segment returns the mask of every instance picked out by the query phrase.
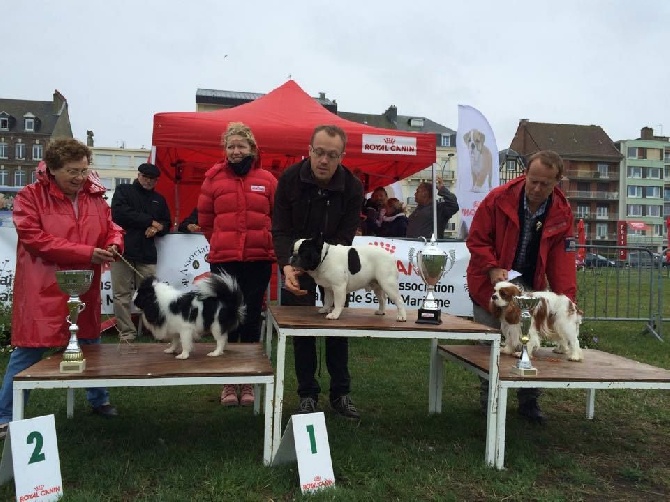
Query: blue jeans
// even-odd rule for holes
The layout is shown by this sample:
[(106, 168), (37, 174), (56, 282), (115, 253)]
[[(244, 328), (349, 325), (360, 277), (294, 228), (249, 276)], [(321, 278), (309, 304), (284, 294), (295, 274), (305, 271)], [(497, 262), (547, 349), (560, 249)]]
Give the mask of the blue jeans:
[[(11, 354), (5, 373), (0, 391), (0, 425), (12, 421), (13, 415), (13, 380), (15, 375), (28, 368), (39, 361), (48, 348), (44, 347), (17, 347)], [(105, 388), (89, 388), (86, 395), (87, 399), (94, 408), (109, 403), (109, 391)], [(100, 344), (100, 338), (95, 339), (79, 339), (80, 345), (95, 344)], [(24, 401), (27, 405), (29, 394), (29, 390), (24, 390)]]

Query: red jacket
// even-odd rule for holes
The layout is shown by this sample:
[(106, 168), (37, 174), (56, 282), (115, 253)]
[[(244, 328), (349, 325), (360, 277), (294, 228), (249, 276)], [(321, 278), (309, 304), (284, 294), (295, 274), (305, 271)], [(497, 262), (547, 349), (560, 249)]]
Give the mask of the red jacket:
[[(471, 255), (467, 270), (467, 281), (470, 297), (479, 305), (487, 309), (493, 290), (487, 271), (493, 268), (512, 269), (520, 234), (519, 213), (519, 202), (525, 186), (525, 175), (494, 189), (483, 199), (476, 212), (467, 238), (466, 244)], [(573, 213), (567, 200), (560, 189), (556, 187), (553, 192), (551, 205), (546, 216), (542, 233), (533, 284), (534, 290), (547, 290), (547, 281), (552, 291), (566, 295), (574, 301), (576, 294), (576, 276), (575, 253), (573, 229)]]
[(92, 339), (100, 337), (101, 297), (101, 265), (91, 264), (94, 247), (103, 248), (116, 244), (119, 252), (123, 252), (123, 230), (112, 222), (110, 207), (102, 197), (106, 190), (92, 173), (77, 197), (78, 217), (71, 201), (62, 192), (51, 177), (40, 169), (37, 182), (23, 188), (14, 199), (13, 221), (18, 235), (17, 254), (13, 293), (12, 318), (12, 345), (20, 347), (57, 347), (66, 345), (69, 338), (67, 301), (68, 296), (60, 290), (56, 282), (55, 271), (61, 269), (94, 269), (93, 281), (90, 289), (79, 298), (87, 305), (78, 317), (78, 338)]
[(198, 222), (210, 245), (208, 259), (209, 263), (216, 263), (269, 260), (276, 261), (271, 231), (271, 223), (277, 180), (272, 174), (260, 167), (260, 160), (258, 156), (251, 170), (244, 176), (238, 176), (228, 166), (227, 160), (216, 164), (206, 172), (198, 202)]

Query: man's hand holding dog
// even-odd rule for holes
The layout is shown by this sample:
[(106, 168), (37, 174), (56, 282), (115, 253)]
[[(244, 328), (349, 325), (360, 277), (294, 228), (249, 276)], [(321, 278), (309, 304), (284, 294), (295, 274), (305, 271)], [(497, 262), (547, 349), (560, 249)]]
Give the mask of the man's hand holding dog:
[(293, 266), (289, 265), (285, 265), (283, 268), (284, 278), (285, 276), (285, 285), (287, 290), (296, 295), (301, 296), (307, 294), (307, 290), (300, 289), (299, 281), (298, 280), (298, 276), (302, 274), (302, 271), (296, 270)]
[(507, 280), (508, 274), (507, 270), (500, 268), (493, 268), (488, 271), (491, 284), (495, 286), (499, 282)]

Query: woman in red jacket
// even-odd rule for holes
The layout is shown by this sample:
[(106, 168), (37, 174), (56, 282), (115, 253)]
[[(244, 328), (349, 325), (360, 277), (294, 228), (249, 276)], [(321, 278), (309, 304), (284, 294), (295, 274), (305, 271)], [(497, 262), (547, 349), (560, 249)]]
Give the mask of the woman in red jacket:
[[(236, 278), (243, 292), (247, 308), (245, 322), (233, 333), (229, 333), (229, 342), (258, 343), (261, 335), (261, 317), (263, 301), (271, 276), (272, 264), (276, 260), (271, 231), (271, 220), (277, 181), (273, 175), (262, 168), (257, 144), (251, 129), (242, 123), (234, 122), (229, 124), (221, 140), (227, 157), (206, 172), (198, 202), (198, 223), (210, 244), (208, 259), (212, 273), (224, 271)], [(221, 396), (221, 403), (225, 406), (251, 406), (254, 401), (253, 385), (242, 385), (238, 399), (236, 386), (225, 384)]]
[[(75, 139), (64, 139), (51, 142), (45, 153), (45, 160), (38, 168), (36, 182), (23, 188), (14, 199), (13, 219), (18, 238), (12, 309), (12, 345), (16, 347), (11, 354), (0, 392), (0, 435), (6, 431), (7, 424), (12, 418), (12, 391), (14, 375), (39, 361), (48, 348), (65, 346), (69, 340), (67, 298), (57, 285), (55, 272), (60, 269), (90, 269), (94, 271), (92, 284), (87, 292), (80, 296), (87, 306), (78, 317), (78, 337), (81, 343), (100, 343), (101, 293), (100, 281), (102, 264), (115, 261), (114, 251), (122, 252), (124, 231), (112, 222), (110, 207), (102, 197), (106, 190), (95, 174), (89, 174), (91, 150)], [(116, 409), (110, 405), (108, 390), (100, 388), (87, 389), (87, 397), (95, 413), (105, 416), (116, 416)]]

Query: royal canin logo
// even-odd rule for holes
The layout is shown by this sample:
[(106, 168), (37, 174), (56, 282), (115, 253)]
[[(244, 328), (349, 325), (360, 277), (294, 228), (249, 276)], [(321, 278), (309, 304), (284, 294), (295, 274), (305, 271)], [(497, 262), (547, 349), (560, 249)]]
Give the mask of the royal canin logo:
[(384, 143), (391, 145), (395, 144), (396, 143), (396, 139), (394, 138), (386, 137), (388, 138), (384, 138)]

